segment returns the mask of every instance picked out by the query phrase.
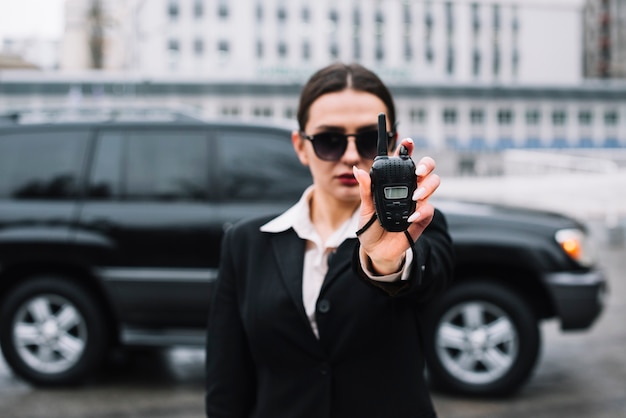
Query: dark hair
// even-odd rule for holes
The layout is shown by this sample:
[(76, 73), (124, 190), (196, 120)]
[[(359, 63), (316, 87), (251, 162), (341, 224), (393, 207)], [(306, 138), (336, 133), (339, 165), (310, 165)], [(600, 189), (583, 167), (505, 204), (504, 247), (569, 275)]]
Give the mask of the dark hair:
[(308, 120), (310, 107), (314, 101), (324, 94), (341, 91), (348, 88), (360, 91), (371, 93), (381, 99), (387, 108), (387, 119), (392, 127), (395, 131), (396, 119), (394, 102), (390, 92), (383, 82), (375, 73), (356, 63), (350, 64), (334, 63), (319, 70), (313, 74), (303, 88), (301, 93), (297, 116), (299, 127), (303, 131)]

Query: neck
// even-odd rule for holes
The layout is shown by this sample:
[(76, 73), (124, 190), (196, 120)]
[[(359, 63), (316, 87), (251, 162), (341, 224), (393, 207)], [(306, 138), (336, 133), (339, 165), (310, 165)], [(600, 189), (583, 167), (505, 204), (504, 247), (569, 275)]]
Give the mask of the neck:
[(338, 201), (322, 194), (313, 192), (310, 202), (310, 214), (313, 225), (324, 241), (335, 231), (353, 215), (354, 211), (358, 209), (360, 202), (348, 201)]

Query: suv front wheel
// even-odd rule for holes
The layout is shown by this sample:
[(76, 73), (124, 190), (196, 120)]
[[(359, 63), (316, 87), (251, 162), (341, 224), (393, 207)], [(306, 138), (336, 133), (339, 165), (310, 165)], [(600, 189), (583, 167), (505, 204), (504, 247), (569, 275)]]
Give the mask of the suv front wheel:
[(499, 396), (509, 394), (515, 390), (528, 378), (536, 363), (540, 346), (540, 334), (537, 322), (528, 303), (520, 296), (508, 288), (494, 282), (469, 280), (450, 289), (430, 312), (427, 320), (426, 349), (429, 376), (432, 386), (436, 389), (468, 395), (487, 396)]
[(101, 364), (108, 349), (107, 342), (106, 320), (95, 298), (87, 291), (66, 278), (55, 276), (38, 276), (21, 280), (20, 284), (11, 290), (2, 301), (0, 313), (0, 343), (6, 361), (19, 376), (33, 384), (46, 386), (71, 384), (79, 382), (90, 375)]

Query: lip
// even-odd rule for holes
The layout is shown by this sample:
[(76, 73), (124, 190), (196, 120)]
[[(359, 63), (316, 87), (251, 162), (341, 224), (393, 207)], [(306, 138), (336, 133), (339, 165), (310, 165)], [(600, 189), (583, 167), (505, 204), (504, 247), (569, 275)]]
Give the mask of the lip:
[(351, 186), (359, 185), (356, 179), (352, 173), (344, 173), (346, 174), (341, 174), (336, 177), (342, 185)]

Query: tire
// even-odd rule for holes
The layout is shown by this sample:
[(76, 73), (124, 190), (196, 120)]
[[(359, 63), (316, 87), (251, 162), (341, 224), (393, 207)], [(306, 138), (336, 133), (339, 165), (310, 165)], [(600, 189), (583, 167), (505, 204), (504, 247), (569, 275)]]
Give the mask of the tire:
[(7, 363), (18, 376), (35, 385), (42, 386), (61, 386), (79, 383), (91, 376), (102, 363), (108, 350), (108, 335), (105, 318), (96, 299), (87, 291), (66, 278), (57, 276), (38, 276), (25, 279), (4, 297), (0, 311), (0, 344)]
[(504, 396), (513, 393), (528, 379), (536, 364), (541, 344), (538, 323), (529, 304), (521, 297), (502, 285), (486, 281), (468, 281), (455, 286), (446, 293), (429, 312), (426, 324), (426, 356), (428, 367), (428, 376), (433, 389), (456, 394), (475, 396)]

